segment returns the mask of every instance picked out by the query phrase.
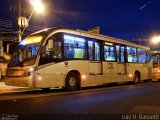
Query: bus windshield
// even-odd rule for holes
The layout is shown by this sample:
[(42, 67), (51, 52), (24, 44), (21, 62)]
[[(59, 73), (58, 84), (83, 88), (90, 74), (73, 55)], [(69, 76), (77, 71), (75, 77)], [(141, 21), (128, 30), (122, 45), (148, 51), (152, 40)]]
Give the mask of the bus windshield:
[(32, 36), (28, 37), (20, 42), (20, 43), (17, 47), (12, 57), (8, 66), (9, 67), (20, 67), (33, 65), (35, 63), (36, 57), (38, 53), (39, 47), (40, 49), (40, 44), (42, 40), (42, 36)]

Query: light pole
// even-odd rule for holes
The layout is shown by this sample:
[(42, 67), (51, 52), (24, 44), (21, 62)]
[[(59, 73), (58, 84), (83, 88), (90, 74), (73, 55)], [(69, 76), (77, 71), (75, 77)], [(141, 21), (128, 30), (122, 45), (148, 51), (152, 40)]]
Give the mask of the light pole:
[[(21, 0), (18, 0), (18, 19), (21, 17)], [(18, 28), (19, 26), (18, 31), (18, 39), (20, 43), (21, 40), (21, 26), (19, 24)], [(18, 20), (18, 21), (19, 21), (20, 20)]]
[[(29, 25), (29, 22), (35, 10), (33, 9), (28, 19), (27, 20), (28, 25)], [(26, 26), (25, 26), (22, 31), (21, 33), (21, 37), (22, 36), (26, 28), (27, 27), (29, 26)]]

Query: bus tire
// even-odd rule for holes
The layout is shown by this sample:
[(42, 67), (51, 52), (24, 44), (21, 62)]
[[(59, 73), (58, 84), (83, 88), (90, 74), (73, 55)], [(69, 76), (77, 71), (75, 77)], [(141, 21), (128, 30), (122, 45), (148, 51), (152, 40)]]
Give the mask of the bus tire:
[(140, 83), (140, 72), (139, 71), (135, 71), (133, 79), (134, 84), (136, 84)]
[(79, 79), (78, 75), (72, 72), (68, 74), (66, 78), (65, 86), (65, 90), (70, 91), (78, 90), (79, 88)]
[(48, 92), (52, 89), (48, 88), (43, 88), (41, 89), (45, 92)]

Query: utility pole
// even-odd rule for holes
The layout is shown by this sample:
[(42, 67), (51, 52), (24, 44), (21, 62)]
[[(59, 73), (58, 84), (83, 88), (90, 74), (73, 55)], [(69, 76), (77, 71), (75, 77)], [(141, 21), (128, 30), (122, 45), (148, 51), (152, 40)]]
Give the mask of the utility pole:
[(140, 45), (142, 45), (142, 39), (144, 38), (140, 37), (139, 41), (140, 39)]

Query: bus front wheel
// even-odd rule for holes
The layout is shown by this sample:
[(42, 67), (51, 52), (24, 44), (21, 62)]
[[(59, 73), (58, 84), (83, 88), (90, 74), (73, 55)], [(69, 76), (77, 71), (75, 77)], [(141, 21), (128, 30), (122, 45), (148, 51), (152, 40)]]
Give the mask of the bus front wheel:
[(79, 80), (78, 76), (74, 73), (69, 73), (66, 78), (65, 89), (69, 91), (78, 90), (79, 84)]

